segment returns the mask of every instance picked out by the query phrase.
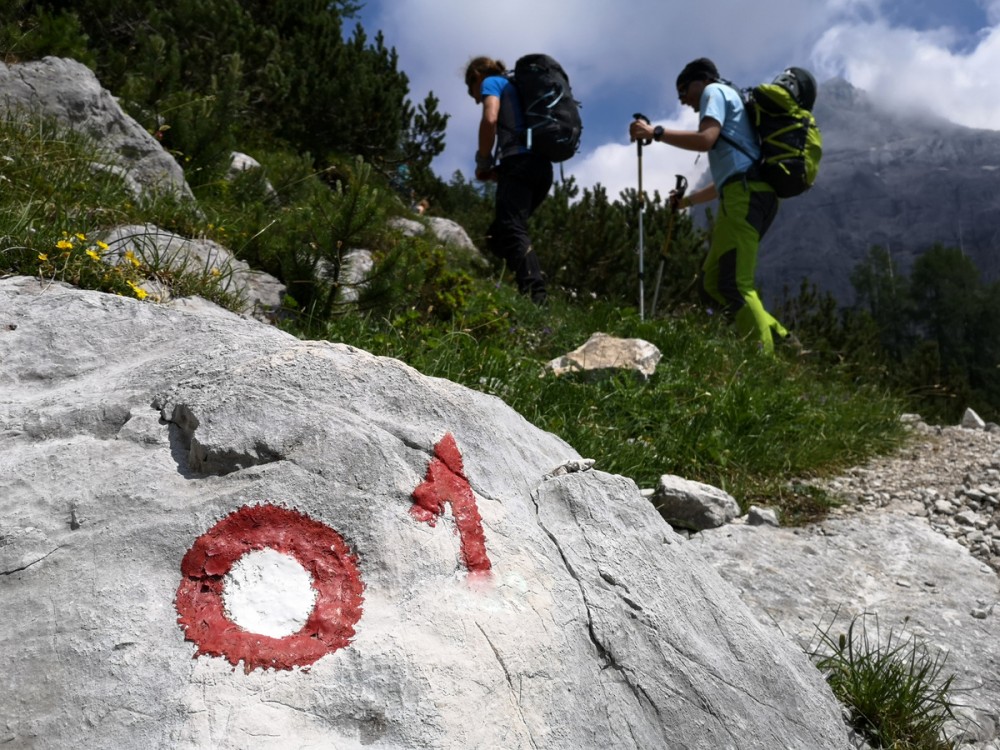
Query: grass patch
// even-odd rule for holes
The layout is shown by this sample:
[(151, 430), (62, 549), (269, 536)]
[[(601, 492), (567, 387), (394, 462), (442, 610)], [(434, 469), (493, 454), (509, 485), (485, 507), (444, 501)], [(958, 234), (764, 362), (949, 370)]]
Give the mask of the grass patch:
[(955, 746), (944, 734), (945, 723), (954, 718), (954, 704), (950, 696), (954, 676), (943, 676), (947, 654), (931, 654), (926, 645), (911, 634), (904, 634), (890, 629), (884, 642), (877, 615), (866, 613), (852, 618), (845, 634), (832, 635), (833, 621), (826, 629), (818, 628), (818, 640), (807, 649), (818, 668), (822, 671), (836, 696), (849, 709), (851, 726), (875, 748), (888, 748), (892, 750), (951, 750)]
[[(763, 356), (755, 345), (736, 339), (730, 330), (698, 312), (646, 322), (627, 309), (596, 301), (584, 306), (554, 294), (549, 307), (541, 311), (503, 285), (480, 284), (464, 309), (446, 325), (432, 325), (419, 315), (388, 318), (345, 316), (332, 321), (319, 336), (405, 361), (425, 374), (445, 378), (500, 397), (537, 426), (561, 436), (585, 457), (594, 458), (598, 469), (631, 477), (641, 487), (654, 487), (662, 474), (674, 474), (717, 486), (733, 494), (745, 510), (754, 502), (779, 508), (787, 524), (821, 516), (833, 502), (823, 494), (790, 483), (791, 478), (825, 476), (900, 445), (906, 437), (898, 419), (902, 404), (882, 390), (841, 379), (836, 372), (814, 368), (807, 360)], [(545, 373), (545, 363), (581, 345), (594, 331), (649, 340), (664, 353), (654, 376), (645, 382), (626, 372), (597, 380), (575, 375), (558, 377)]]

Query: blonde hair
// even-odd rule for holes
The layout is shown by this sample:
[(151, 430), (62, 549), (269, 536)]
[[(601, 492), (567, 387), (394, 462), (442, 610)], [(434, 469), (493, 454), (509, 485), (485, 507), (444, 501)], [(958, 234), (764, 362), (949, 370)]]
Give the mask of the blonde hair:
[(465, 73), (465, 82), (467, 86), (471, 86), (478, 76), (487, 77), (493, 75), (503, 75), (507, 69), (502, 61), (483, 56), (473, 58), (468, 64)]

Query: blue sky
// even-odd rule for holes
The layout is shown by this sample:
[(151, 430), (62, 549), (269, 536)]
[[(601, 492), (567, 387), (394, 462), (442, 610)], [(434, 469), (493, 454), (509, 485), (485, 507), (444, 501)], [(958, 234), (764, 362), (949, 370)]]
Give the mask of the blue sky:
[[(450, 116), (446, 149), (434, 162), (434, 171), (447, 180), (456, 169), (472, 175), (479, 109), (467, 95), (462, 76), (470, 57), (487, 54), (511, 66), (520, 54), (546, 51), (561, 62), (570, 76), (576, 98), (583, 102), (584, 134), (581, 152), (563, 166), (584, 187), (600, 182), (612, 197), (637, 183), (636, 147), (627, 140), (627, 126), (633, 112), (642, 111), (656, 124), (695, 128), (695, 113), (679, 108), (674, 91), (675, 76), (687, 61), (704, 55), (713, 59), (725, 77), (744, 87), (771, 78), (789, 64), (807, 67), (822, 81), (838, 75), (889, 104), (935, 114), (970, 127), (998, 129), (1000, 118), (1000, 0), (726, 0), (703, 0), (699, 3), (646, 0), (509, 0), (500, 3), (478, 0), (368, 0), (358, 16), (370, 37), (382, 29), (388, 46), (397, 48), (400, 68), (410, 77), (410, 98), (417, 103), (432, 91)], [(660, 145), (643, 151), (643, 188), (667, 192), (679, 172), (695, 183), (706, 167), (706, 158)]]

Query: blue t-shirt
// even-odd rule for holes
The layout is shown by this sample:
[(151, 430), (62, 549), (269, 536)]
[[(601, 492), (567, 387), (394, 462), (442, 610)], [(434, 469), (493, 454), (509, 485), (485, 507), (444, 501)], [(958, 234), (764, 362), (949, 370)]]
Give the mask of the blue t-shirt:
[(506, 157), (518, 154), (528, 153), (528, 149), (520, 143), (520, 135), (525, 128), (523, 115), (515, 86), (504, 76), (489, 76), (483, 80), (481, 88), (481, 97), (494, 96), (500, 99), (500, 106), (498, 118), (496, 157), (500, 160)]
[(705, 87), (700, 102), (700, 111), (702, 119), (709, 117), (719, 122), (722, 128), (721, 133), (744, 148), (754, 159), (720, 136), (713, 148), (709, 152), (709, 168), (716, 187), (721, 189), (726, 180), (733, 176), (747, 172), (759, 158), (760, 152), (756, 137), (739, 93), (732, 87), (719, 83), (712, 83)]

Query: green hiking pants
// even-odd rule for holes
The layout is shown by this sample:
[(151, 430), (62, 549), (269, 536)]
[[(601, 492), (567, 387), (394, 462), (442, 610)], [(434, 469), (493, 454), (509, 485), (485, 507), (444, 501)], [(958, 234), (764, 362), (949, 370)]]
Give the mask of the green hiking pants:
[(757, 336), (765, 353), (774, 353), (774, 334), (784, 338), (789, 333), (764, 307), (755, 288), (754, 281), (759, 243), (777, 213), (778, 199), (767, 183), (736, 178), (724, 184), (720, 192), (719, 206), (708, 255), (702, 267), (702, 290), (708, 305), (721, 305), (723, 311), (734, 324), (740, 336)]

